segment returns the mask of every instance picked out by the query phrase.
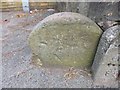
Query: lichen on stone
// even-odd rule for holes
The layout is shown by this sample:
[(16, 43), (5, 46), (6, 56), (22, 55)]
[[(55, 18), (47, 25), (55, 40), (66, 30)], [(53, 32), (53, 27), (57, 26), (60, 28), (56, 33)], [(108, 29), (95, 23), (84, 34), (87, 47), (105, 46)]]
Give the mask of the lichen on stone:
[(32, 32), (29, 37), (29, 44), (33, 53), (37, 55), (41, 60), (43, 62), (43, 66), (58, 66), (67, 67), (71, 66), (72, 67), (76, 67), (87, 68), (91, 66), (96, 50), (97, 45), (99, 41), (99, 39), (102, 33), (102, 31), (93, 21), (86, 17), (76, 13), (68, 12), (63, 12), (61, 13), (57, 13), (49, 16), (39, 23)]

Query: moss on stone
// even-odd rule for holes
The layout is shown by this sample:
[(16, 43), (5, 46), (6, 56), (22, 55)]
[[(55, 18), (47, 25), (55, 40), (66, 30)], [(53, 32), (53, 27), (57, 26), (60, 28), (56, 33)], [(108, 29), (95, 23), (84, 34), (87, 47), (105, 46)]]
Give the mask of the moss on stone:
[[(96, 24), (86, 17), (82, 16), (79, 14), (67, 12), (66, 12), (53, 15), (52, 15), (48, 17), (36, 26), (36, 27), (32, 32), (29, 37), (29, 42), (32, 52), (33, 53), (38, 56), (43, 63), (43, 65), (58, 66), (68, 66), (79, 67), (83, 68), (90, 67), (93, 61), (93, 60), (98, 42), (101, 34), (102, 34), (102, 31)], [(68, 14), (71, 16), (66, 17), (66, 14)], [(55, 18), (58, 17), (59, 19)], [(52, 18), (53, 20), (50, 19)], [(65, 21), (67, 22), (64, 22)]]

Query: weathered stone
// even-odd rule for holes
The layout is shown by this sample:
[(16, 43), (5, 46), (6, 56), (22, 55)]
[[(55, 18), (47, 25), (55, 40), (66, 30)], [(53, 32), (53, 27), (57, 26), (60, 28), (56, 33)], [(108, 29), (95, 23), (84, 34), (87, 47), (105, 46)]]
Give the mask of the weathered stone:
[(101, 28), (102, 29), (105, 31), (106, 30), (112, 26), (117, 25), (115, 24), (119, 24), (120, 18), (120, 12), (119, 14), (120, 10), (119, 8), (120, 4), (119, 2), (116, 2), (116, 0), (112, 0), (112, 2), (102, 2), (104, 0), (101, 0), (101, 2), (91, 2), (90, 3), (87, 17), (88, 17), (97, 23)]
[(120, 20), (120, 15), (119, 17), (120, 13), (119, 15), (120, 9), (119, 10), (120, 3), (118, 2), (116, 2), (116, 0), (111, 1), (113, 2), (90, 2), (89, 8), (88, 12), (89, 10), (88, 15), (88, 17), (92, 19), (94, 21), (98, 23), (99, 22), (104, 21), (102, 22), (107, 21), (116, 21)]
[(86, 67), (90, 67), (92, 63), (96, 49), (102, 30), (92, 21), (86, 17), (76, 13), (68, 12), (64, 12), (60, 13), (57, 13), (49, 16), (39, 23), (32, 32), (29, 37), (29, 42), (32, 52), (38, 57), (39, 57), (43, 64), (43, 65), (58, 66), (69, 66), (85, 68)]
[(55, 9), (46, 9), (48, 10), (44, 13), (43, 18), (45, 18), (50, 15), (54, 14), (56, 12)]
[[(99, 44), (98, 47), (95, 57), (93, 64), (92, 69), (94, 76), (95, 85), (103, 85), (109, 87), (116, 87), (114, 83), (117, 80), (118, 76), (118, 69), (120, 68), (118, 68), (120, 65), (118, 56), (119, 56), (118, 50), (120, 43), (118, 39), (119, 37), (120, 39), (120, 26), (116, 26), (112, 27), (108, 29), (104, 32), (102, 36)], [(118, 83), (115, 84), (118, 85)]]
[(88, 15), (89, 5), (91, 3), (87, 2), (86, 3), (87, 0), (85, 2), (57, 2), (57, 6), (56, 7), (58, 8), (56, 8), (60, 13), (61, 11), (64, 12), (62, 11), (67, 12), (72, 12), (79, 13), (85, 16), (87, 16)]
[(56, 8), (58, 12), (65, 12), (66, 10), (66, 2), (56, 2)]

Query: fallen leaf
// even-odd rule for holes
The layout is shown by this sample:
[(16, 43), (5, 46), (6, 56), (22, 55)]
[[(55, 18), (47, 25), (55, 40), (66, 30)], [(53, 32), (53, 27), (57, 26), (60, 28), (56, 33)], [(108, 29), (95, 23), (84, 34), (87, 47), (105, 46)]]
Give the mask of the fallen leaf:
[(64, 75), (64, 77), (68, 79), (73, 79), (71, 78), (77, 77), (75, 76), (79, 74), (78, 73), (72, 66)]

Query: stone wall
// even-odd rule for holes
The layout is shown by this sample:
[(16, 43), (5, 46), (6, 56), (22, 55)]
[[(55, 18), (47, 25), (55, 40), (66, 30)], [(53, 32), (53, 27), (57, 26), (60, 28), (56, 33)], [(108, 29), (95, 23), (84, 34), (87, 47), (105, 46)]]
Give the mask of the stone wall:
[(79, 13), (83, 15), (88, 17), (97, 23), (101, 28), (101, 29), (105, 30), (114, 25), (115, 24), (117, 23), (115, 22), (120, 20), (120, 9), (119, 5), (120, 7), (120, 2), (58, 2), (57, 4), (57, 8), (58, 12), (68, 11), (69, 12), (74, 12)]
[(74, 12), (82, 14), (86, 16), (87, 16), (88, 12), (89, 4), (88, 2), (57, 2), (57, 6), (56, 4), (58, 12), (64, 12), (62, 11), (70, 12)]

